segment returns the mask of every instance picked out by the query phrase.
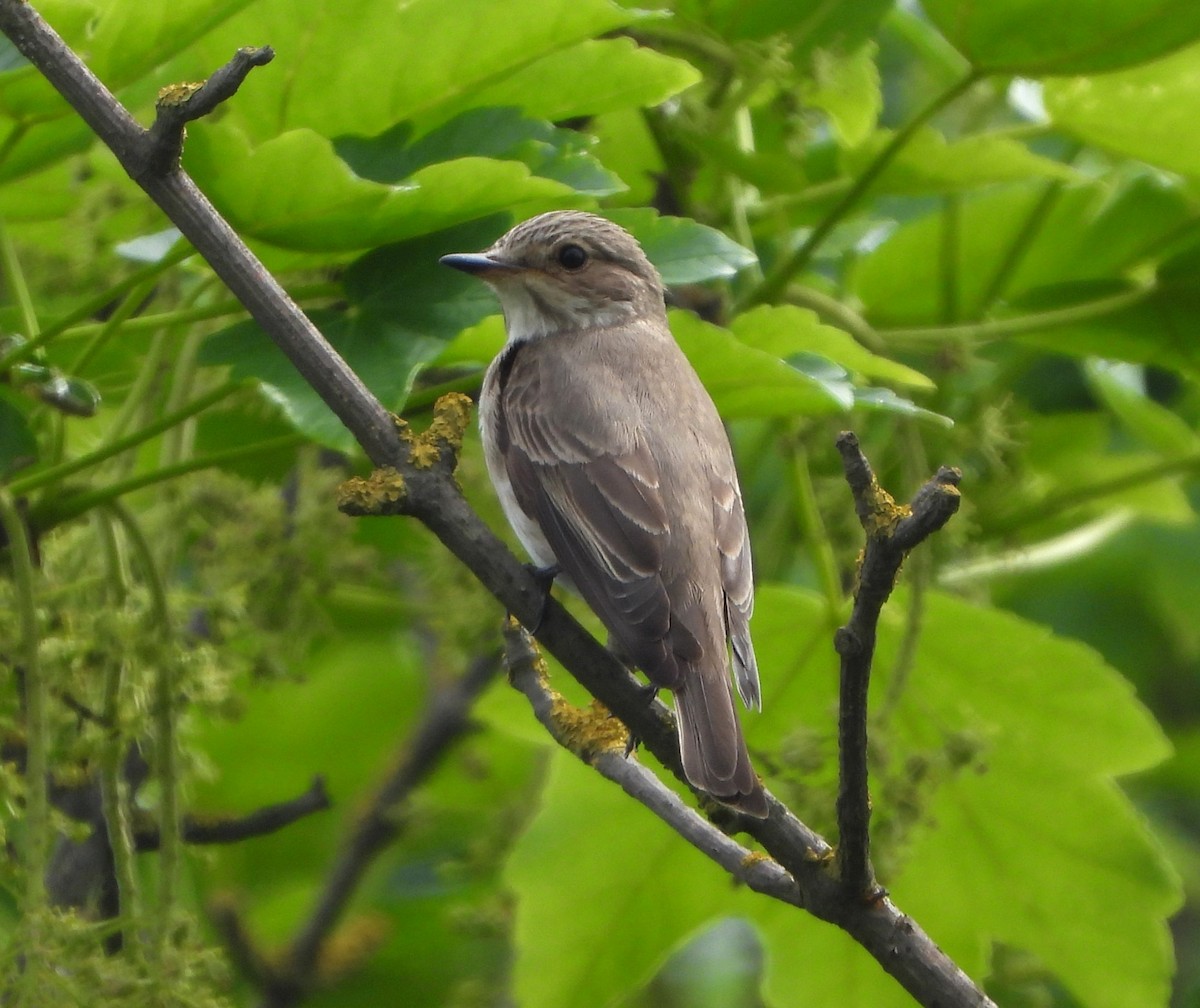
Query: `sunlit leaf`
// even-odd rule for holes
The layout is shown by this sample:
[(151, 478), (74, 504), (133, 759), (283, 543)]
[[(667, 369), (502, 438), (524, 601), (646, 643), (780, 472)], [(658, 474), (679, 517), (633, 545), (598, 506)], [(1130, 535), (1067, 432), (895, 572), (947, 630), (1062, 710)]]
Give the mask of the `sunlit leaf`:
[(1032, 76), (1104, 72), (1157, 58), (1200, 37), (1200, 9), (1189, 0), (928, 0), (922, 5), (928, 16), (976, 67), (987, 72)]
[(653, 210), (642, 208), (614, 210), (605, 215), (635, 234), (649, 258), (659, 270), (665, 283), (672, 285), (696, 283), (711, 279), (730, 277), (756, 261), (754, 253), (735, 242), (720, 231), (686, 218), (660, 216)]
[(1193, 45), (1158, 61), (1116, 73), (1046, 82), (1045, 105), (1055, 124), (1081, 140), (1173, 171), (1200, 177), (1200, 140), (1193, 127), (1200, 110), (1200, 46)]
[(580, 199), (564, 184), (533, 175), (525, 164), (470, 156), (421, 168), (403, 182), (391, 185), (361, 179), (337, 156), (330, 141), (308, 130), (293, 130), (253, 148), (242, 134), (219, 125), (197, 132), (188, 145), (186, 163), (212, 200), (242, 232), (287, 248), (325, 251), (362, 249), (430, 233), (486, 215), (508, 210), (521, 217)]

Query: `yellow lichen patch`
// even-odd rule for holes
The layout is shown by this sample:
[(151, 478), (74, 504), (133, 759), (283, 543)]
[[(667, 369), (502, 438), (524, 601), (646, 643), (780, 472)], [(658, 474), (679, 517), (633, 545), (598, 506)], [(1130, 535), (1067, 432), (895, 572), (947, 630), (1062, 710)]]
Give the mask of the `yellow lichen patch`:
[(560, 741), (583, 760), (589, 762), (602, 752), (618, 750), (623, 752), (628, 745), (629, 733), (625, 726), (616, 718), (599, 701), (593, 700), (587, 708), (579, 708), (569, 703), (560, 695), (555, 695), (552, 711)]
[(868, 514), (863, 520), (865, 531), (870, 535), (890, 535), (895, 526), (903, 519), (911, 515), (911, 507), (897, 504), (894, 498), (872, 477), (871, 485), (863, 496), (868, 508)]
[(759, 863), (773, 863), (774, 859), (762, 852), (753, 851), (748, 853), (741, 861), (741, 866), (745, 869), (749, 869)]
[(317, 975), (320, 982), (327, 985), (362, 968), (367, 961), (386, 941), (393, 929), (389, 916), (377, 911), (370, 911), (358, 915), (338, 927), (322, 946), (318, 962)]
[(198, 91), (204, 86), (204, 82), (186, 82), (166, 85), (158, 91), (156, 104), (162, 106), (177, 106), (185, 103)]
[(506, 644), (506, 659), (509, 665), (509, 675), (511, 679), (519, 664), (521, 672), (527, 666), (531, 668), (539, 682), (548, 690), (549, 670), (536, 641), (526, 633), (522, 623), (509, 613), (505, 618), (504, 633)]
[(403, 476), (391, 466), (374, 470), (367, 478), (353, 477), (340, 484), (337, 493), (337, 506), (343, 513), (359, 516), (397, 513), (399, 505), (405, 500), (407, 492)]
[(472, 401), (468, 396), (460, 393), (449, 393), (438, 398), (434, 408), (434, 418), (427, 432), (431, 437), (448, 445), (456, 452), (461, 446), (464, 434), (470, 421)]
[(410, 460), (415, 467), (422, 469), (430, 468), (441, 459), (443, 450), (447, 449), (455, 455), (461, 447), (463, 437), (470, 418), (471, 399), (461, 393), (450, 393), (440, 397), (435, 405), (433, 419), (429, 427), (421, 434), (415, 436), (404, 421), (398, 420), (401, 436), (410, 446)]

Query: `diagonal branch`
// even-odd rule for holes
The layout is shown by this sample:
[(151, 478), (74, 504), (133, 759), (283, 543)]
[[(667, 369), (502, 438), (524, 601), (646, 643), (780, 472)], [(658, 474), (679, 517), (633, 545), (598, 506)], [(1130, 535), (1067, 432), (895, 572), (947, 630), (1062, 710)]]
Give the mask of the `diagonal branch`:
[[(116, 155), (127, 170), (201, 254), (349, 430), (384, 476), (393, 507), (420, 519), (518, 620), (536, 626), (544, 596), (533, 577), (471, 510), (453, 477), (454, 450), (466, 420), (461, 404), (445, 396), (434, 416), (435, 439), (422, 443), (393, 420), (176, 165), (161, 174), (146, 174), (147, 135), (29, 5), (21, 0), (0, 0), (0, 30), (47, 76)], [(793, 878), (810, 913), (845, 929), (923, 1005), (986, 1006), (992, 1003), (916, 924), (884, 897), (869, 903), (848, 899), (841, 884), (822, 864), (829, 845), (771, 797), (768, 819), (756, 822), (735, 815), (728, 825), (750, 833)], [(537, 638), (598, 699), (630, 728), (665, 766), (680, 776), (675, 731), (661, 704), (649, 705), (633, 677), (555, 601), (549, 602)]]
[(546, 666), (526, 630), (510, 618), (505, 629), (505, 659), (511, 682), (528, 699), (537, 719), (555, 740), (660, 818), (686, 841), (715, 862), (734, 879), (753, 890), (792, 905), (803, 906), (803, 894), (793, 878), (778, 862), (753, 853), (685, 804), (682, 799), (643, 764), (627, 755), (628, 732), (604, 709), (583, 711), (573, 707), (548, 685)]

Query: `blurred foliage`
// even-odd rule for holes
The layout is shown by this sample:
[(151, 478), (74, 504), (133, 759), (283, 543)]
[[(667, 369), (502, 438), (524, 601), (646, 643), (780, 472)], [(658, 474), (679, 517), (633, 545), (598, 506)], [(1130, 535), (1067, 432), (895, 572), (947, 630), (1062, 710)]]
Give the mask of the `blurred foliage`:
[[(35, 5), (144, 123), (160, 85), (203, 78), (241, 46), (271, 44), (279, 55), (217, 113), (190, 126), (184, 165), (384, 403), (421, 423), (437, 392), (474, 389), (504, 335), (485, 287), (436, 263), (441, 253), (481, 249), (518, 219), (555, 207), (596, 208), (635, 232), (671, 286), (672, 325), (732, 428), (749, 511), (760, 591), (754, 631), (764, 678), (764, 713), (743, 718), (757, 767), (804, 820), (832, 835), (836, 704), (832, 632), (844, 617), (861, 537), (831, 444), (837, 429), (854, 428), (888, 488), (903, 498), (942, 463), (963, 468), (963, 512), (911, 561), (881, 625), (873, 704), (875, 850), (882, 881), (906, 910), (1005, 1006), (1200, 1006), (1200, 521), (1200, 353), (1194, 332), (1200, 318), (1200, 8), (1187, 0), (927, 0), (922, 9), (878, 0), (661, 0), (636, 8), (600, 0), (426, 0), (175, 0), (36, 0)], [(6, 539), (0, 620), (13, 684), (0, 708), (0, 825), (13, 856), (0, 871), (1, 974), (17, 1005), (211, 1005), (256, 1003), (208, 917), (212, 906), (238, 907), (250, 939), (269, 960), (299, 932), (334, 856), (436, 690), (495, 648), (500, 610), (423, 529), (402, 520), (343, 520), (331, 503), (337, 478), (364, 465), (347, 433), (42, 79), (6, 44), (0, 46), (0, 511)], [(517, 695), (500, 682), (476, 706), (478, 726), (401, 809), (402, 837), (370, 871), (322, 960), (310, 1005), (377, 1005), (383, 990), (426, 1005), (905, 1005), (911, 1000), (843, 933), (742, 890), (621, 794), (550, 745)], [(178, 806), (192, 816), (245, 815), (294, 795), (322, 773), (336, 808), (238, 845), (133, 856), (127, 831)], [(121, 915), (109, 920), (95, 875), (66, 885), (65, 863), (106, 820), (116, 840)], [(459, 475), (471, 501), (497, 529), (503, 523), (471, 441)], [(24, 766), (48, 766), (48, 790), (24, 777)]]

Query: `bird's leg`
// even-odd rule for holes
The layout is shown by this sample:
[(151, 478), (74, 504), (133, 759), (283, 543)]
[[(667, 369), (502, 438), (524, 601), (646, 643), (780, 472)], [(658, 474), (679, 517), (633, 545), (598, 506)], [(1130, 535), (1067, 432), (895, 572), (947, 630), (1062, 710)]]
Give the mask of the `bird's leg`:
[[(623, 651), (610, 632), (607, 644), (608, 649), (628, 670), (633, 671), (636, 666)], [(657, 696), (661, 687), (651, 682), (638, 686), (647, 706), (653, 703)], [(626, 758), (636, 750), (641, 740), (626, 725), (628, 736), (624, 754)], [(617, 716), (610, 713), (610, 717)]]
[(527, 628), (531, 634), (536, 635), (544, 620), (546, 613), (554, 580), (561, 571), (561, 567), (557, 564), (541, 567), (531, 564), (525, 566), (542, 592), (542, 603), (535, 624)]
[[(651, 682), (639, 687), (640, 693), (644, 698), (647, 706), (653, 703), (657, 697), (661, 687)], [(625, 758), (629, 757), (641, 743), (641, 739), (627, 728), (628, 736), (624, 753)]]

